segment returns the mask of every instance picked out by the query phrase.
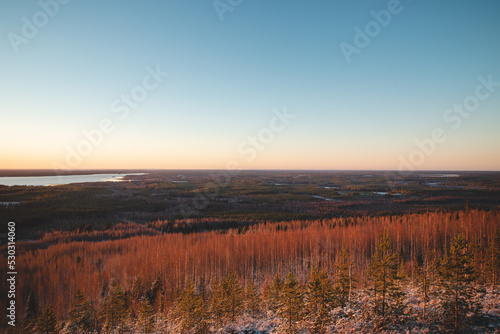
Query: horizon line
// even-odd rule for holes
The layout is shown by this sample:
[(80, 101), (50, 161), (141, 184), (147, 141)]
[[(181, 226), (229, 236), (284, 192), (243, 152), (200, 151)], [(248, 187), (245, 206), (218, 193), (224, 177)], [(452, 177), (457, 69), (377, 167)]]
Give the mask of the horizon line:
[[(404, 170), (403, 171), (395, 169), (309, 169), (277, 168), (259, 168), (255, 169), (249, 168), (251, 169), (238, 169), (242, 171), (294, 171), (298, 172), (303, 171), (334, 172), (344, 172), (348, 171), (357, 172), (392, 172), (407, 173), (430, 172), (500, 172), (500, 170), (476, 169), (426, 169)], [(226, 168), (93, 168), (71, 169), (32, 168), (0, 168), (0, 171), (44, 171), (65, 172), (88, 171), (216, 171), (229, 170)]]

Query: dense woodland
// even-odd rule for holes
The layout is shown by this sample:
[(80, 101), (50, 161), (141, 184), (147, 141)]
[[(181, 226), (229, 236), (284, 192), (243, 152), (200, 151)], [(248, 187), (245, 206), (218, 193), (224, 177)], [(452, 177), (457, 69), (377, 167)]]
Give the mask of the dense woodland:
[[(486, 172), (462, 172), (452, 177), (430, 172), (417, 173), (404, 177), (397, 173), (341, 171), (242, 171), (236, 175), (228, 176), (221, 171), (145, 171), (146, 175), (129, 176), (127, 180), (132, 182), (71, 184), (54, 187), (0, 186), (0, 215), (16, 222), (18, 229), (18, 237), (24, 239), (38, 239), (51, 230), (73, 230), (87, 226), (99, 230), (118, 223), (131, 221), (143, 224), (158, 220), (170, 221), (196, 219), (204, 221), (208, 218), (224, 221), (249, 223), (265, 221), (320, 220), (320, 219), (361, 215), (385, 215), (396, 212), (403, 213), (463, 209), (468, 201), (473, 208), (492, 209), (498, 208), (500, 196), (500, 173)], [(213, 229), (213, 226), (204, 226), (200, 229)], [(190, 225), (198, 231), (200, 225)], [(7, 206), (1, 203), (16, 203)]]
[(261, 222), (236, 226), (215, 218), (204, 223), (220, 224), (220, 229), (194, 233), (181, 228), (194, 224), (202, 224), (202, 220), (159, 220), (147, 224), (125, 223), (103, 230), (84, 229), (48, 232), (39, 241), (19, 242), (18, 269), (20, 273), (18, 289), (18, 332), (23, 333), (283, 333), (401, 332), (422, 333), (440, 332), (493, 333), (500, 328), (500, 210), (467, 209), (458, 211), (415, 213), (281, 222)]

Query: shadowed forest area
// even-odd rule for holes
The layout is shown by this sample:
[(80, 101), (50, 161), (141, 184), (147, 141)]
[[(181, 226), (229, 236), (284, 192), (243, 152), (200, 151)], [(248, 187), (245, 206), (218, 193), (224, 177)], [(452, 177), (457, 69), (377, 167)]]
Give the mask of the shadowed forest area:
[[(500, 174), (493, 172), (464, 172), (458, 173), (421, 172), (403, 176), (396, 172), (364, 171), (202, 171), (136, 171), (92, 171), (92, 173), (109, 173), (146, 172), (141, 176), (127, 176), (124, 182), (113, 183), (109, 182), (73, 184), (52, 187), (0, 186), (0, 203), (11, 203), (0, 206), (0, 215), (7, 217), (18, 225), (18, 238), (39, 239), (48, 230), (105, 229), (119, 223), (130, 222), (145, 224), (159, 220), (178, 222), (207, 221), (208, 218), (226, 222), (231, 227), (265, 221), (310, 220), (361, 215), (383, 215), (397, 213), (463, 209), (468, 205), (472, 208), (493, 209), (499, 207), (500, 191)], [(217, 226), (177, 225), (181, 232), (186, 232), (217, 228)], [(26, 171), (2, 171), (0, 176), (24, 176)], [(39, 175), (47, 175), (49, 171), (40, 171)]]

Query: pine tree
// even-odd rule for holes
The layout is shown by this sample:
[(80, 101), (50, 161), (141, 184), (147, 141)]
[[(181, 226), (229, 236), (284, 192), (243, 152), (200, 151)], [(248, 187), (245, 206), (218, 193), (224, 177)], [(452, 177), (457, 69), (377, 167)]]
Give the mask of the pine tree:
[(371, 261), (368, 273), (368, 277), (370, 281), (370, 285), (369, 289), (372, 294), (372, 303), (374, 315), (379, 317), (379, 321), (378, 325), (383, 326), (390, 317), (398, 317), (403, 313), (404, 309), (402, 299), (404, 295), (402, 291), (400, 283), (402, 278), (399, 274), (399, 267), (398, 254), (392, 251), (391, 243), (387, 235), (383, 233), (378, 240), (375, 253)]
[(223, 325), (224, 321), (225, 314), (223, 305), (224, 303), (223, 297), (224, 295), (223, 286), (221, 282), (214, 288), (209, 304), (209, 311), (213, 325), (217, 328)]
[(130, 317), (135, 320), (138, 316), (140, 305), (141, 299), (145, 296), (146, 290), (144, 285), (144, 281), (142, 275), (138, 275), (133, 278), (131, 286), (129, 291), (130, 301)]
[(496, 228), (493, 234), (490, 238), (488, 245), (488, 248), (486, 254), (486, 272), (488, 276), (489, 281), (491, 282), (492, 286), (496, 286), (499, 282), (500, 270), (500, 228)]
[(271, 283), (267, 286), (266, 287), (265, 292), (265, 296), (268, 310), (274, 313), (276, 313), (279, 305), (281, 292), (283, 287), (283, 283), (281, 279), (279, 274), (276, 274), (273, 279)]
[(245, 308), (250, 315), (255, 318), (259, 316), (261, 313), (261, 303), (262, 301), (261, 296), (258, 290), (255, 285), (253, 279), (248, 285), (245, 292)]
[(127, 313), (128, 309), (128, 300), (127, 296), (120, 286), (116, 280), (112, 279), (109, 285), (109, 292), (101, 305), (101, 317), (105, 332), (111, 332), (113, 329), (118, 328), (119, 332), (122, 332), (124, 327)]
[(172, 310), (170, 316), (175, 324), (176, 326), (176, 333), (183, 334), (206, 334), (208, 331), (207, 315), (203, 299), (195, 292), (194, 283), (189, 279), (185, 288), (180, 292)]
[(344, 309), (351, 299), (353, 289), (356, 282), (352, 275), (352, 264), (349, 259), (349, 255), (346, 249), (342, 246), (340, 253), (335, 264), (335, 268), (336, 274), (334, 284), (334, 288), (333, 292), (335, 297), (336, 302), (336, 306), (339, 306)]
[(142, 296), (144, 296), (145, 291), (143, 279), (142, 275), (138, 275), (136, 276), (135, 276), (132, 282), (131, 291), (131, 295), (133, 299), (135, 299), (140, 300)]
[(213, 305), (212, 310), (217, 309), (215, 313), (218, 316), (224, 325), (228, 322), (235, 323), (236, 317), (241, 313), (243, 305), (243, 292), (237, 278), (236, 273), (232, 273), (223, 279), (219, 285), (213, 298)]
[(152, 333), (154, 326), (154, 310), (152, 306), (147, 298), (144, 298), (140, 303), (139, 309), (139, 313), (138, 324), (143, 334), (148, 334)]
[(434, 295), (435, 284), (436, 280), (435, 274), (436, 270), (436, 261), (434, 252), (430, 252), (428, 256), (426, 256), (421, 265), (417, 269), (417, 276), (416, 274), (417, 285), (422, 295), (423, 304), (422, 311), (422, 319), (425, 321), (427, 317), (427, 313), (428, 309), (427, 306), (430, 300)]
[(296, 275), (290, 272), (287, 276), (282, 289), (280, 296), (279, 306), (277, 312), (278, 316), (282, 319), (285, 333), (290, 334), (298, 333), (298, 323), (301, 319), (303, 308), (303, 298), (300, 284), (297, 279)]
[(160, 299), (159, 297), (161, 293), (163, 286), (162, 280), (158, 277), (152, 282), (151, 286), (146, 293), (146, 297), (151, 305), (154, 306), (158, 299)]
[(57, 320), (56, 316), (52, 307), (49, 303), (46, 306), (38, 318), (36, 327), (38, 334), (58, 334), (60, 331), (58, 327)]
[(35, 325), (36, 327), (38, 312), (38, 305), (36, 299), (36, 297), (33, 291), (30, 291), (26, 303), (25, 311), (25, 315), (23, 323), (23, 328), (26, 333), (34, 331)]
[(68, 330), (72, 333), (82, 333), (82, 334), (91, 332), (95, 329), (96, 325), (95, 311), (91, 303), (86, 300), (82, 289), (78, 288), (75, 293), (73, 299), (69, 312), (69, 319)]
[(205, 279), (203, 277), (198, 280), (197, 288), (196, 288), (200, 297), (201, 297), (204, 303), (208, 302), (209, 298), (209, 293)]
[(233, 323), (235, 322), (236, 318), (241, 312), (243, 304), (242, 292), (243, 292), (235, 272), (231, 274), (223, 280), (224, 289), (225, 309), (229, 320)]
[(441, 300), (443, 311), (443, 323), (446, 329), (458, 334), (467, 326), (471, 319), (467, 318), (469, 314), (479, 315), (480, 310), (479, 305), (472, 300), (476, 290), (473, 284), (475, 276), (472, 252), (470, 247), (461, 234), (455, 235), (450, 244), (449, 250), (441, 262), (439, 270), (441, 290)]
[(311, 333), (318, 334), (324, 334), (328, 325), (331, 323), (330, 311), (333, 309), (334, 301), (333, 289), (329, 275), (324, 268), (320, 271), (314, 267), (313, 268), (310, 273), (310, 275), (305, 296), (305, 301), (306, 321), (310, 328)]

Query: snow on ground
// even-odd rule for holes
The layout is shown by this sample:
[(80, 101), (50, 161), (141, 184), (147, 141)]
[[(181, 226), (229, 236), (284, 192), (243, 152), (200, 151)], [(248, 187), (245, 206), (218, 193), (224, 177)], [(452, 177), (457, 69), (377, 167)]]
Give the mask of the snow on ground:
[[(439, 326), (441, 309), (437, 300), (429, 301), (426, 306), (427, 310), (425, 320), (423, 316), (423, 301), (417, 288), (412, 287), (406, 291), (407, 295), (405, 301), (408, 307), (408, 311), (398, 324), (390, 324), (379, 330), (378, 333), (385, 334), (420, 334), (441, 333), (442, 331)], [(356, 302), (343, 309), (338, 307), (331, 312), (332, 325), (327, 329), (327, 334), (359, 333), (375, 333), (374, 320), (369, 314), (368, 304), (369, 296), (361, 291), (356, 297)], [(279, 334), (285, 333), (280, 328), (282, 321), (270, 311), (259, 319), (255, 319), (247, 315), (240, 316), (236, 323), (220, 328), (211, 328), (210, 334)], [(470, 333), (500, 334), (500, 288), (485, 288), (484, 293), (480, 293), (475, 297), (482, 303), (485, 322), (483, 325), (470, 328), (465, 332)], [(165, 316), (157, 314), (155, 328), (151, 334), (170, 333), (176, 333), (173, 326)], [(142, 329), (133, 321), (129, 321), (123, 333), (143, 333)], [(300, 324), (300, 334), (309, 333), (306, 324)], [(69, 334), (64, 330), (61, 334)], [(117, 329), (111, 333), (118, 333)]]

